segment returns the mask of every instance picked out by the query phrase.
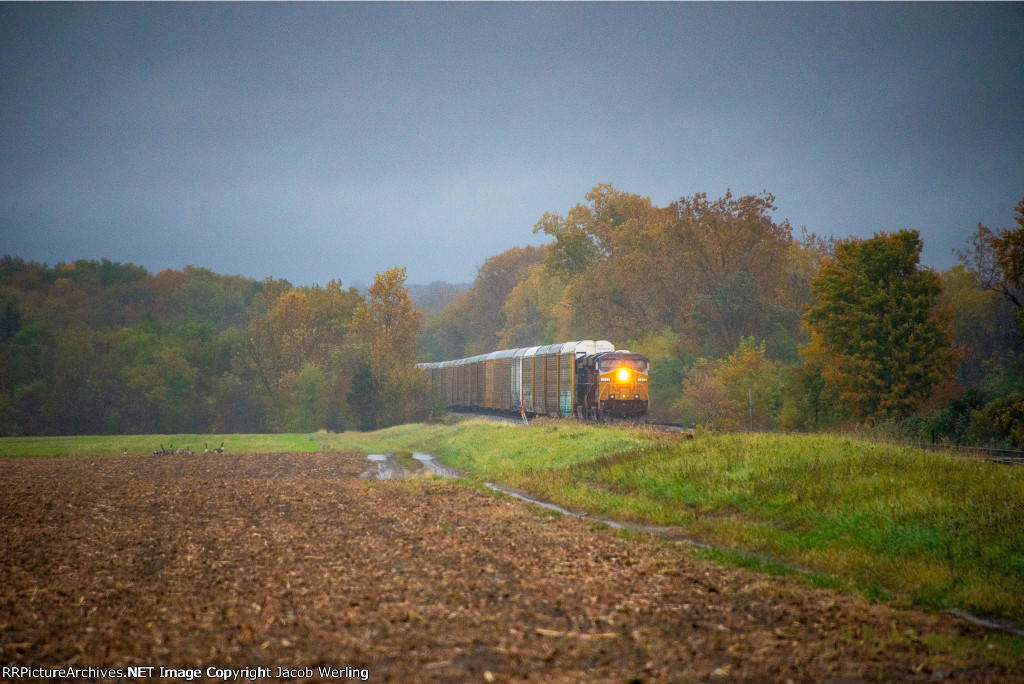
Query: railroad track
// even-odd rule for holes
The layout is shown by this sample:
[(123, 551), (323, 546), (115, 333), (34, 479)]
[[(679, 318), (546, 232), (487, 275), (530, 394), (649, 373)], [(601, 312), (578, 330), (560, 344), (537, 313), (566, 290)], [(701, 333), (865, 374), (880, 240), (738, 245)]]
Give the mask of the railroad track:
[(949, 452), (961, 455), (969, 456), (1007, 465), (1024, 465), (1024, 452), (1014, 450), (996, 449), (981, 447), (935, 447), (925, 444), (912, 445), (922, 448), (937, 451)]
[[(893, 442), (898, 446), (908, 446), (936, 452), (940, 452), (983, 460), (987, 460), (1005, 465), (1024, 465), (1024, 451), (984, 447), (954, 446), (923, 443), (905, 443)], [(669, 423), (647, 423), (651, 426), (672, 431), (679, 431), (684, 429), (682, 425)], [(807, 433), (802, 433), (775, 431), (758, 431), (767, 434), (798, 435)]]

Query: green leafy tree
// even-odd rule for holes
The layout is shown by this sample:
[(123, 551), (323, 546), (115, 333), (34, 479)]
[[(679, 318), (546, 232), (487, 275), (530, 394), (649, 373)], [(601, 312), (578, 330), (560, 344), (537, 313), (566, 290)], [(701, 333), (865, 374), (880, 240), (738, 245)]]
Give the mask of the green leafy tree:
[(782, 369), (783, 387), (783, 396), (779, 419), (781, 428), (785, 430), (813, 431), (828, 426), (839, 419), (835, 408), (839, 403), (832, 389), (827, 386), (822, 373), (822, 362), (820, 358), (806, 355), (797, 362), (786, 366)]
[(577, 274), (584, 271), (595, 263), (601, 255), (601, 248), (593, 232), (593, 214), (585, 207), (578, 205), (571, 210), (566, 219), (555, 213), (546, 213), (534, 228), (534, 233), (542, 232), (554, 238), (545, 260), (548, 273), (567, 281)]
[(824, 265), (811, 284), (817, 302), (807, 310), (804, 319), (811, 332), (811, 342), (801, 350), (804, 356), (819, 359), (826, 383), (834, 388), (843, 408), (859, 421), (907, 416), (939, 384), (955, 375), (959, 358), (951, 338), (949, 310), (940, 304), (940, 279), (932, 270), (919, 268), (921, 241), (918, 232), (903, 230), (893, 234), (881, 233), (868, 240), (851, 238), (836, 245), (834, 259)]
[(380, 388), (374, 377), (369, 361), (362, 361), (355, 366), (352, 381), (347, 394), (347, 399), (356, 417), (356, 424), (361, 431), (372, 431), (382, 426), (383, 414)]
[(259, 399), (259, 394), (252, 389), (252, 383), (245, 380), (242, 375), (231, 370), (213, 381), (211, 396), (207, 399), (210, 418), (210, 431), (220, 433), (260, 433), (268, 431), (270, 427), (264, 406)]
[(984, 407), (973, 412), (969, 431), (975, 440), (1000, 445), (1007, 445), (1013, 448), (1024, 448), (1024, 392), (1017, 392), (994, 400)]

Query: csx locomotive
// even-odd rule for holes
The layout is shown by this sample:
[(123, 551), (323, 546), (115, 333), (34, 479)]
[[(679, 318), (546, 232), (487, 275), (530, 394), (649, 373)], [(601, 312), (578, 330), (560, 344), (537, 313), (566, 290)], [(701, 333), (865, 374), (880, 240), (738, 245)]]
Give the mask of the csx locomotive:
[(644, 355), (616, 349), (607, 341), (584, 340), (537, 347), (504, 350), (462, 359), (417, 365), (424, 371), (432, 395), (450, 407), (483, 410), (532, 416), (569, 416), (600, 421), (606, 418), (640, 418), (648, 412), (648, 381), (649, 361)]

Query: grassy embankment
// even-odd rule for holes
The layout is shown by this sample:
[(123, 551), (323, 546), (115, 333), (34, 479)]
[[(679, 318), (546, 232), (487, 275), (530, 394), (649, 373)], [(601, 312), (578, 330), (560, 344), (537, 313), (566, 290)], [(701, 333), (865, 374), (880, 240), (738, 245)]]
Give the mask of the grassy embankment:
[(901, 447), (826, 436), (734, 435), (688, 440), (629, 429), (562, 422), (539, 422), (530, 427), (470, 420), (452, 425), (404, 426), (369, 434), (255, 435), (0, 439), (0, 455), (102, 454), (151, 452), (159, 443), (181, 445), (226, 442), (229, 451), (299, 451), (324, 449), (386, 453), (435, 452), (445, 463), (464, 470), (472, 480), (501, 482), (570, 508), (605, 517), (674, 526), (694, 538), (743, 552), (700, 552), (717, 560), (776, 572), (785, 570), (757, 558), (758, 553), (813, 571), (807, 578), (814, 584), (851, 589), (899, 603), (939, 608), (957, 608), (1007, 618), (1024, 625), (1024, 469)]
[(857, 590), (869, 596), (933, 608), (960, 608), (1024, 622), (1024, 469), (910, 448), (864, 442), (833, 436), (732, 435), (690, 440), (616, 428), (565, 423), (540, 424), (526, 430), (510, 425), (469, 422), (452, 427), (402, 427), (366, 436), (338, 435), (335, 447), (376, 451), (431, 450), (475, 479), (505, 483), (573, 509), (610, 518), (673, 526), (708, 543), (749, 553), (701, 552), (714, 559), (770, 571), (782, 571), (751, 554), (765, 555), (813, 571), (808, 578), (814, 584)]

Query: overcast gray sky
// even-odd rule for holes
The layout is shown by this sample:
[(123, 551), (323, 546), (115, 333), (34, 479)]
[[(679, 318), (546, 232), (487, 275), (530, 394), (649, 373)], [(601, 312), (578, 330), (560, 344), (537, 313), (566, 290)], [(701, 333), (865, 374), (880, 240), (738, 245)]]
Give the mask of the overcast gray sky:
[(923, 234), (925, 264), (944, 269), (979, 221), (991, 227), (1013, 226), (1013, 207), (1024, 195), (1024, 3), (918, 4), (737, 4), (644, 3), (402, 4), (312, 3), (27, 4), (0, 3), (0, 252), (47, 263), (94, 257), (141, 264), (152, 271), (191, 264), (228, 274), (285, 278), (296, 284), (370, 282), (378, 270), (405, 265), (412, 283), (471, 281), (483, 260), (512, 246), (543, 242), (531, 229), (546, 210), (564, 213), (598, 182), (648, 196), (659, 206), (701, 191), (713, 197), (768, 191), (777, 197), (776, 218), (837, 238), (913, 227)]

